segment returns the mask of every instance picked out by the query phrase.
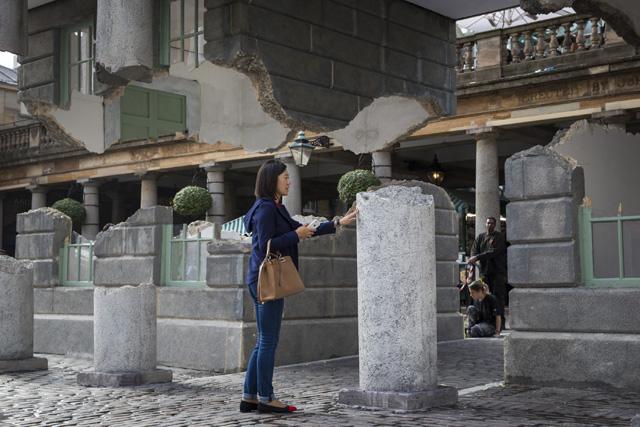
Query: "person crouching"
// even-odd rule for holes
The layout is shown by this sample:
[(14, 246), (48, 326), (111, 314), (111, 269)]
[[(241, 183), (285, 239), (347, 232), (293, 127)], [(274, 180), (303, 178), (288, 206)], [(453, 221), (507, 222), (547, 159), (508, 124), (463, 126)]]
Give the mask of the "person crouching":
[(469, 285), (470, 294), (474, 303), (467, 308), (468, 326), (467, 332), (468, 336), (473, 338), (499, 336), (502, 325), (502, 309), (496, 298), (489, 292), (488, 285), (481, 280), (476, 280)]

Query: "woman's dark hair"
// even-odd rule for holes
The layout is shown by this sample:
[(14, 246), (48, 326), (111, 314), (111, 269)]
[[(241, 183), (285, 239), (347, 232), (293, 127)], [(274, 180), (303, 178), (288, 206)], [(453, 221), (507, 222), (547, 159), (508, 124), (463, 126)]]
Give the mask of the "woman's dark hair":
[(256, 198), (265, 198), (274, 199), (276, 195), (278, 176), (282, 174), (286, 169), (286, 165), (278, 160), (273, 159), (265, 162), (260, 168), (257, 174), (255, 189), (255, 194)]

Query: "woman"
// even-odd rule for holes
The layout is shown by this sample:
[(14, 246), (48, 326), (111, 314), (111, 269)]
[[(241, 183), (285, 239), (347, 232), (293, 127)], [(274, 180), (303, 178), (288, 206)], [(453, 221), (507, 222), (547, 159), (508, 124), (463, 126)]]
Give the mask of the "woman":
[(293, 412), (297, 409), (275, 399), (272, 382), (275, 354), (279, 336), (284, 304), (284, 299), (258, 303), (257, 286), (259, 268), (265, 257), (267, 244), (271, 239), (271, 252), (279, 252), (284, 256), (290, 256), (298, 268), (298, 242), (316, 235), (335, 233), (336, 227), (351, 224), (355, 219), (357, 210), (339, 220), (323, 222), (315, 230), (293, 220), (281, 202), (283, 196), (287, 196), (289, 188), (289, 177), (285, 164), (277, 160), (269, 160), (263, 164), (257, 175), (255, 191), (256, 201), (245, 216), (244, 223), (247, 231), (252, 233), (252, 251), (247, 279), (248, 287), (255, 304), (258, 335), (256, 345), (249, 360), (245, 377), (243, 396), (240, 406), (240, 412), (248, 412), (256, 409), (260, 412), (271, 412), (286, 413)]

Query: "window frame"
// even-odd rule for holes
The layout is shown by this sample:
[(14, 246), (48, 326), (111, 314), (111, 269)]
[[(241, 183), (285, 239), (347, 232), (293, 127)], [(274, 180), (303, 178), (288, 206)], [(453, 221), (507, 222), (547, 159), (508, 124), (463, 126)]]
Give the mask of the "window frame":
[[(199, 67), (205, 60), (200, 60), (199, 55), (204, 52), (199, 51), (198, 40), (200, 36), (204, 37), (204, 12), (202, 18), (202, 22), (200, 22), (199, 17), (200, 8), (199, 4), (199, 0), (194, 0), (194, 11), (195, 23), (194, 27), (195, 31), (185, 35), (185, 0), (162, 0), (162, 6), (160, 24), (160, 37), (159, 62), (161, 66), (172, 66), (171, 53), (172, 43), (179, 42), (180, 59), (177, 63), (185, 63), (185, 39), (194, 39), (194, 43), (195, 49), (194, 54), (195, 68)], [(171, 37), (171, 2), (180, 2), (180, 33), (178, 37), (174, 38)], [(203, 11), (207, 10), (203, 3)], [(202, 30), (199, 29), (201, 25)]]
[[(81, 65), (87, 63), (91, 64), (90, 71), (91, 69), (90, 89), (88, 94), (94, 94), (96, 87), (96, 74), (95, 70), (96, 50), (95, 21), (91, 20), (78, 23), (61, 28), (60, 42), (59, 93), (59, 105), (65, 107), (69, 105), (72, 91), (71, 82), (71, 70), (74, 66), (78, 66), (78, 72), (81, 73)], [(76, 31), (88, 27), (91, 35), (91, 40), (89, 46), (90, 52), (89, 59), (81, 60), (71, 64), (70, 59), (70, 36), (72, 32)]]

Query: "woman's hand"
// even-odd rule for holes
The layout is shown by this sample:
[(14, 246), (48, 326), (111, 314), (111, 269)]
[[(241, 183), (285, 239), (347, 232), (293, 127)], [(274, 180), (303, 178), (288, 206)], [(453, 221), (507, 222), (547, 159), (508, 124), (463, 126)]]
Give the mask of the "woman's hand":
[(356, 209), (346, 215), (342, 218), (339, 220), (341, 226), (345, 226), (350, 224), (354, 222), (356, 219), (358, 211), (357, 207)]
[(299, 238), (299, 240), (303, 240), (305, 239), (313, 236), (315, 232), (313, 229), (303, 225), (295, 230)]

